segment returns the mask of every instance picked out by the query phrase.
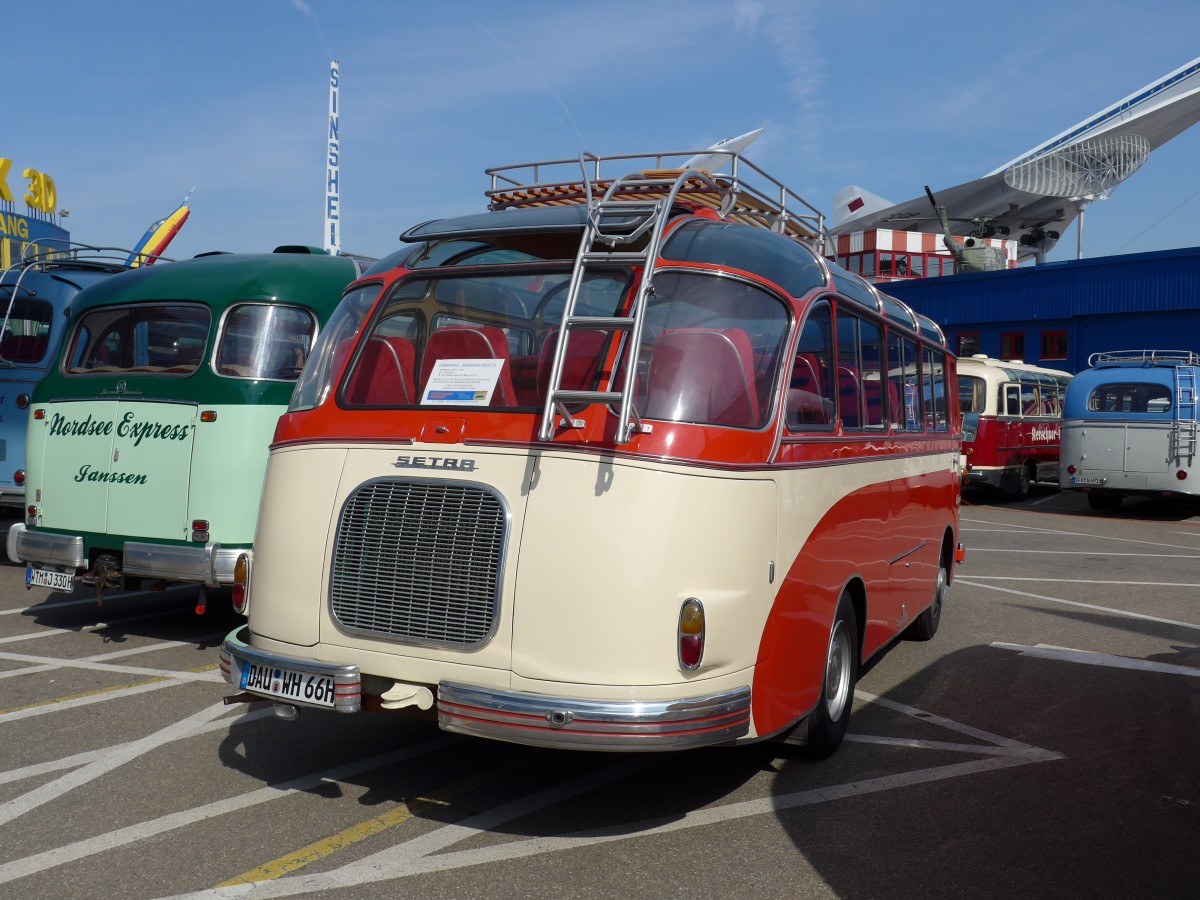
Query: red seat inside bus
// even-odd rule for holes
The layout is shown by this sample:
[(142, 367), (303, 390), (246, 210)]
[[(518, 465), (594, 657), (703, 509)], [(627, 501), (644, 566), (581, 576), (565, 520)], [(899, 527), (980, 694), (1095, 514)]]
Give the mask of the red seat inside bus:
[(346, 400), (352, 403), (370, 405), (407, 405), (415, 402), (413, 373), (415, 368), (415, 349), (411, 341), (404, 338), (374, 336), (368, 340), (345, 392)]
[(748, 335), (741, 329), (714, 331), (695, 329), (664, 330), (654, 347), (647, 378), (643, 415), (650, 418), (738, 427), (757, 427), (760, 423), (760, 410), (754, 384), (752, 349)]
[[(573, 331), (568, 341), (559, 387), (568, 390), (592, 390), (595, 383), (596, 372), (601, 362), (601, 357), (608, 335), (608, 331)], [(542, 345), (537, 364), (537, 389), (539, 399), (544, 400), (547, 392), (554, 354), (557, 348), (560, 330), (556, 327), (551, 329)]]
[(504, 363), (491, 399), (490, 406), (513, 406), (518, 404), (513, 386), (507, 339), (503, 330), (495, 326), (448, 326), (439, 327), (429, 335), (422, 361), (420, 383), (423, 390), (438, 359), (502, 359)]

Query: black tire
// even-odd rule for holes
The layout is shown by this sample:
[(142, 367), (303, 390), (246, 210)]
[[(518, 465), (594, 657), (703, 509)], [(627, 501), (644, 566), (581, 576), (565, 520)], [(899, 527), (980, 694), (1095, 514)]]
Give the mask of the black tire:
[(1123, 495), (1115, 492), (1102, 492), (1090, 491), (1086, 493), (1089, 506), (1093, 510), (1113, 512), (1118, 510), (1122, 503)]
[(814, 759), (826, 759), (837, 749), (846, 733), (850, 716), (858, 668), (858, 644), (856, 618), (849, 592), (843, 592), (837, 606), (828, 644), (822, 688), (817, 707), (809, 716), (806, 755)]
[(940, 618), (948, 586), (948, 581), (946, 569), (944, 565), (940, 565), (934, 588), (932, 601), (929, 607), (920, 614), (908, 627), (903, 634), (904, 639), (919, 641), (927, 641), (933, 638), (937, 632), (940, 624)]
[(1010, 474), (1006, 494), (1008, 501), (1023, 502), (1028, 498), (1031, 486), (1034, 480), (1033, 463), (1025, 461), (1017, 471)]

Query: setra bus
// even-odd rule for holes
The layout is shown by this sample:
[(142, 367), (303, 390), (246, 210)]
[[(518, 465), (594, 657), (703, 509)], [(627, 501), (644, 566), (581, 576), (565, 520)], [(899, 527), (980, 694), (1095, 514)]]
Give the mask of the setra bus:
[(62, 312), (82, 289), (128, 269), (129, 250), (99, 247), (57, 239), (42, 238), (25, 246), (21, 258), (0, 273), (0, 302), (5, 307), (0, 343), (0, 506), (25, 506), (25, 449), (29, 406), (33, 388), (56, 359), (68, 322)]
[(1013, 500), (1026, 500), (1031, 485), (1036, 482), (1058, 484), (1063, 397), (1072, 375), (1064, 371), (1045, 368), (1014, 360), (1000, 360), (978, 354), (958, 359), (958, 397), (963, 420), (963, 450), (966, 460), (964, 483), (1001, 491)]
[(338, 303), (344, 287), (363, 270), (355, 260), (301, 247), (282, 247), (270, 254), (212, 254), (117, 275), (80, 293), (70, 305), (69, 334), (53, 368), (34, 390), (27, 448), (27, 518), (9, 529), (8, 557), (27, 566), (26, 584), (70, 593), (80, 584), (94, 585), (98, 595), (123, 587), (126, 575), (156, 583), (183, 582), (201, 586), (198, 613), (206, 608), (205, 588), (232, 584), (236, 556), (251, 546), (270, 437), (319, 330)]
[(1079, 373), (1068, 389), (1062, 439), (1063, 469), (1060, 487), (1085, 492), (1091, 509), (1116, 510), (1126, 495), (1176, 496), (1195, 497), (1200, 494), (1200, 484), (1190, 478), (1196, 460), (1198, 435), (1196, 382), (1200, 353), (1189, 351), (1136, 350), (1095, 353), (1089, 359), (1089, 368)]
[(222, 670), (242, 701), (274, 700), (287, 718), (301, 706), (351, 713), (364, 708), (424, 713), (452, 732), (533, 745), (590, 750), (670, 750), (788, 735), (819, 757), (834, 751), (846, 730), (858, 669), (903, 633), (926, 640), (936, 632), (956, 556), (961, 475), (954, 360), (937, 325), (826, 260), (811, 244), (824, 233), (821, 215), (737, 153), (728, 153), (729, 174), (668, 167), (675, 155), (592, 157), (494, 169), (489, 212), (418, 225), (401, 236), (404, 246), (351, 285), (313, 352), (272, 443), (254, 549), (240, 558), (233, 603), (249, 617), (222, 645)]

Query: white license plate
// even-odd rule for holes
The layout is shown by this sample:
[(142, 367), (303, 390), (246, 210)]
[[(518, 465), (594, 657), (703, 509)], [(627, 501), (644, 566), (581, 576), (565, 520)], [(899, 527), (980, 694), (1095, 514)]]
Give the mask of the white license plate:
[(330, 707), (334, 706), (334, 678), (328, 675), (318, 675), (294, 671), (279, 667), (262, 666), (251, 662), (243, 662), (240, 688), (253, 692), (314, 705)]
[(1071, 480), (1072, 484), (1081, 485), (1104, 485), (1105, 479), (1101, 477), (1072, 476)]
[(28, 566), (26, 574), (26, 582), (27, 586), (47, 587), (55, 591), (68, 592), (74, 592), (74, 573), (38, 568)]

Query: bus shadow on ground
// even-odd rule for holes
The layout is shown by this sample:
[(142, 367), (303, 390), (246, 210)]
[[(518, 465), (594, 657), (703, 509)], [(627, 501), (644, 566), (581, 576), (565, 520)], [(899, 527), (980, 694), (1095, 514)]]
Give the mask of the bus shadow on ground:
[[(927, 745), (928, 729), (908, 747), (890, 742), (851, 741), (821, 774), (841, 772), (853, 786), (845, 801), (809, 805), (779, 812), (779, 822), (836, 897), (929, 898), (930, 897), (1194, 896), (1200, 863), (1193, 852), (1200, 838), (1200, 782), (1193, 762), (1194, 748), (1200, 742), (1200, 680), (1183, 674), (1086, 665), (988, 645), (964, 649), (939, 660), (886, 695), (960, 724), (1038, 749), (1025, 764), (1015, 756), (1008, 766), (970, 768), (971, 741), (944, 736)], [(864, 737), (894, 734), (896, 727), (876, 704), (856, 707), (852, 731)], [(804, 789), (805, 781), (786, 769), (775, 781), (775, 802)], [(878, 787), (880, 773), (908, 769), (908, 778)], [(962, 745), (951, 754), (940, 748), (947, 739)], [(1022, 753), (1011, 744), (997, 752)]]
[[(335, 784), (314, 784), (308, 789), (331, 801), (375, 807), (407, 802), (411, 816), (439, 825), (468, 826), (437, 852), (457, 852), (464, 858), (455, 883), (465, 892), (487, 889), (488, 867), (471, 863), (471, 849), (486, 847), (490, 859), (526, 857), (527, 871), (548, 853), (621, 839), (656, 838), (702, 826), (728, 828), (731, 847), (749, 848), (764, 816), (773, 816), (832, 895), (840, 897), (1191, 895), (1183, 886), (1195, 884), (1200, 797), (1191, 756), (1200, 741), (1200, 681), (1175, 674), (1090, 666), (1020, 654), (1020, 648), (976, 645), (945, 656), (879, 698), (861, 684), (847, 741), (832, 758), (814, 763), (798, 749), (771, 743), (663, 754), (596, 754), (540, 749), (444, 735), (430, 722), (303, 712), (296, 723), (267, 718), (232, 726), (219, 751), (224, 765), (275, 786), (405, 746), (419, 750), (411, 758), (365, 769)], [(778, 894), (780, 872), (751, 852), (732, 852), (687, 862), (746, 893)], [(622, 864), (649, 896), (668, 885), (667, 874), (631, 848)], [(397, 846), (410, 838), (401, 829), (390, 840)]]

